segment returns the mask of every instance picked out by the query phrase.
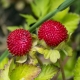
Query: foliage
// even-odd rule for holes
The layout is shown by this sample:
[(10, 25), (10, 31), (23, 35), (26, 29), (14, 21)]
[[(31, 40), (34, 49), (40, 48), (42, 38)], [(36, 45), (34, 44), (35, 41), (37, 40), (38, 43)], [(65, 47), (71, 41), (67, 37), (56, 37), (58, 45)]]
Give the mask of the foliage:
[(49, 65), (43, 65), (42, 68), (41, 72), (36, 79), (35, 77), (35, 80), (50, 80), (58, 71), (56, 67), (52, 64), (47, 64)]
[[(70, 39), (71, 35), (75, 30), (77, 27), (77, 26), (79, 23), (80, 18), (78, 14), (73, 13), (69, 12), (69, 7), (70, 9), (69, 5), (65, 10), (57, 12), (54, 16), (51, 17), (52, 20), (55, 20), (61, 22), (65, 27), (68, 31), (69, 37), (66, 41), (61, 42), (57, 47), (51, 47), (47, 46), (45, 42), (43, 40), (39, 40), (37, 36), (37, 32), (38, 28), (35, 29), (35, 34), (32, 33), (33, 43), (32, 42), (32, 47), (29, 53), (30, 54), (28, 54), (24, 56), (15, 57), (15, 59), (12, 55), (11, 57), (14, 59), (8, 61), (8, 60), (6, 57), (0, 64), (0, 80), (49, 80), (53, 78), (58, 72), (60, 67), (58, 61), (61, 57), (62, 59), (62, 60), (66, 57), (72, 57), (73, 50), (69, 43), (70, 43)], [(30, 4), (32, 11), (34, 15), (29, 14), (23, 15), (25, 14), (20, 14), (21, 16), (25, 18), (26, 23), (23, 24), (25, 25), (17, 26), (8, 26), (7, 30), (12, 31), (19, 28), (24, 28), (28, 30), (32, 27), (32, 25), (36, 23), (40, 20), (44, 18), (49, 12), (54, 11), (55, 11), (55, 9), (59, 7), (59, 5), (63, 3), (66, 0), (35, 0), (30, 3)], [(66, 77), (68, 77), (70, 73), (70, 71), (73, 66), (74, 62), (75, 58), (71, 58), (68, 64), (66, 64), (65, 71), (67, 73), (68, 71), (68, 75), (66, 74)], [(79, 66), (80, 59), (78, 59), (75, 69), (74, 78), (74, 80), (79, 80), (80, 78), (79, 72), (80, 74), (79, 68), (80, 64)], [(43, 65), (38, 63), (40, 62), (38, 61), (40, 61), (37, 57), (36, 59), (36, 54), (38, 54), (44, 57), (44, 60), (48, 60), (50, 63), (46, 65), (45, 63), (44, 65), (44, 61), (42, 61)], [(63, 56), (64, 54), (64, 58)], [(71, 64), (72, 62), (73, 64)], [(71, 74), (70, 76), (72, 76)], [(54, 66), (55, 65), (57, 66)]]

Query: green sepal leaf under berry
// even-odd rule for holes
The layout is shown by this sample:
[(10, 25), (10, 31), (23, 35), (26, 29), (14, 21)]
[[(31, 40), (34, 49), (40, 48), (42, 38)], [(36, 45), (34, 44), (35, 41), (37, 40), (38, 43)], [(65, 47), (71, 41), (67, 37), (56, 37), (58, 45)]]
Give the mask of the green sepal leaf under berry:
[(36, 80), (49, 80), (58, 72), (58, 68), (56, 68), (53, 64), (49, 64), (47, 65), (43, 65), (42, 68), (41, 72), (38, 76), (38, 77), (34, 79)]
[(11, 80), (27, 80), (25, 79), (29, 80), (32, 80), (39, 74), (41, 69), (38, 67), (31, 65), (24, 64), (22, 65), (17, 66), (13, 71), (12, 71), (10, 76), (9, 76)]
[(38, 43), (38, 40), (37, 35), (33, 34), (32, 35), (33, 41), (31, 51), (30, 49), (29, 55), (31, 58), (30, 57), (30, 62), (28, 63), (35, 65), (38, 63), (38, 62), (35, 56), (36, 52), (36, 49), (35, 48)]
[(76, 64), (74, 71), (74, 80), (80, 80), (80, 57), (79, 57)]
[(27, 59), (27, 55), (22, 55), (24, 56), (17, 56), (16, 58), (16, 62), (19, 63), (24, 63)]
[(54, 63), (56, 63), (59, 58), (60, 58), (60, 54), (58, 50), (50, 50), (50, 54), (51, 52), (50, 57), (50, 61)]
[(77, 27), (79, 23), (80, 18), (78, 14), (73, 13), (70, 13), (66, 14), (66, 15), (61, 22), (62, 22), (62, 23), (66, 28), (68, 30), (68, 34), (73, 33), (73, 32)]
[(51, 62), (56, 63), (59, 58), (60, 58), (60, 54), (58, 50), (46, 49), (45, 49), (41, 47), (35, 47), (35, 50), (41, 54), (43, 54), (45, 59), (50, 59)]
[(8, 62), (8, 58), (3, 58), (5, 59), (1, 62), (0, 63), (0, 69), (3, 69), (4, 67)]

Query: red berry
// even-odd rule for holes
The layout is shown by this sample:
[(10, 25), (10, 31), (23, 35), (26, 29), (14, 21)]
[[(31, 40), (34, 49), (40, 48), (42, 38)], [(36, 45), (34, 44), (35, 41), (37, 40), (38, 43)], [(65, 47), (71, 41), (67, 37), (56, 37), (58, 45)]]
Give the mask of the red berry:
[(51, 20), (47, 20), (49, 21), (45, 21), (40, 27), (38, 31), (38, 36), (40, 40), (43, 39), (46, 43), (48, 46), (56, 46), (62, 42), (62, 41), (66, 40), (68, 36), (66, 28), (59, 22)]
[(9, 34), (9, 35), (7, 39), (7, 43), (9, 51), (14, 55), (17, 56), (22, 56), (29, 52), (30, 48), (31, 50), (32, 42), (32, 38), (30, 32), (26, 30), (22, 29), (17, 29), (13, 31)]

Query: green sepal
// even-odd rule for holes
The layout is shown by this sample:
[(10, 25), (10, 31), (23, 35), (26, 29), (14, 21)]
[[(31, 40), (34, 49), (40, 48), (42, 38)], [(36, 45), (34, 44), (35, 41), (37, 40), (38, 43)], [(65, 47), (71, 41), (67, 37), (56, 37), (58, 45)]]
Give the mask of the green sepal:
[(26, 62), (27, 58), (27, 55), (22, 55), (24, 56), (17, 56), (16, 59), (17, 64), (18, 63), (22, 63)]
[(50, 50), (50, 54), (51, 52), (50, 57), (50, 61), (54, 63), (56, 63), (59, 58), (60, 58), (60, 54), (58, 50)]
[(36, 65), (38, 62), (35, 56), (36, 52), (36, 47), (38, 43), (38, 40), (37, 35), (33, 34), (32, 35), (33, 41), (31, 50), (29, 52), (30, 60), (30, 64)]

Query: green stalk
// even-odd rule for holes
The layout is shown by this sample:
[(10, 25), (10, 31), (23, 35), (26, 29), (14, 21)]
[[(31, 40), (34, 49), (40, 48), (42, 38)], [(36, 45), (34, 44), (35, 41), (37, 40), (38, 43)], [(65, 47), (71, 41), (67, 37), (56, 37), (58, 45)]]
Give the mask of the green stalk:
[(6, 57), (10, 54), (9, 53), (7, 49), (1, 56), (0, 58), (0, 62)]
[[(41, 24), (45, 21), (49, 19), (53, 16), (58, 12), (63, 10), (72, 4), (75, 0), (65, 0), (58, 8), (53, 11), (49, 13), (43, 18), (33, 25), (29, 30), (31, 32), (35, 31), (36, 28), (40, 26), (40, 24)], [(6, 57), (10, 54), (8, 52), (7, 54), (5, 50), (5, 53), (2, 54), (0, 58), (0, 62)]]

